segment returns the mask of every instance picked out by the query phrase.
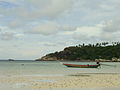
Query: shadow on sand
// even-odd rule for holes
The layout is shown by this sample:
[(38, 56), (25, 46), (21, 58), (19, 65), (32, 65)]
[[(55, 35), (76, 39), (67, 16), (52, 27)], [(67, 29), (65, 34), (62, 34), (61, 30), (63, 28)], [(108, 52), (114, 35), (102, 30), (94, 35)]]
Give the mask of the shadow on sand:
[(90, 75), (77, 73), (78, 74), (70, 74), (66, 76), (71, 76), (80, 77), (78, 76), (83, 77), (90, 77)]

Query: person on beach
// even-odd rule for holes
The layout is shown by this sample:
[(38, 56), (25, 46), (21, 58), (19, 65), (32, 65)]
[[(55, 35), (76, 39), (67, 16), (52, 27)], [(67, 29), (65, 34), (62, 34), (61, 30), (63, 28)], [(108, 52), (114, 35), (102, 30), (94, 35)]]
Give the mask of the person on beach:
[(100, 67), (100, 64), (97, 60), (96, 65), (97, 63)]

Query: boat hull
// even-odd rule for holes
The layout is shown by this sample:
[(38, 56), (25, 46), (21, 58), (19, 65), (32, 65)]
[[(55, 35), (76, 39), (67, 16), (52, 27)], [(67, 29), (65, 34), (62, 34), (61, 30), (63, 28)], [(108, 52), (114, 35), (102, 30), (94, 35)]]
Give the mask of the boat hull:
[(62, 64), (68, 67), (79, 68), (97, 68), (101, 65), (83, 65), (71, 64)]

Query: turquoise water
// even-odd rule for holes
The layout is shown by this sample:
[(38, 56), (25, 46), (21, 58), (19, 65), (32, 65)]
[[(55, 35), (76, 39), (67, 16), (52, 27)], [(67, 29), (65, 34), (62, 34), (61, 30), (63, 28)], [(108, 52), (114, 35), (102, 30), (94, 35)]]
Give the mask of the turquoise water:
[[(120, 63), (118, 62), (102, 62), (102, 64), (112, 65), (113, 66), (108, 66), (102, 65), (101, 68), (96, 68), (98, 69), (94, 68), (69, 68), (63, 65), (58, 61), (0, 61), (0, 76), (9, 75), (24, 75), (28, 76), (32, 75), (33, 77), (33, 75), (38, 76), (59, 76), (68, 75), (82, 73), (120, 73)], [(64, 62), (64, 63), (85, 64), (95, 64), (95, 62)]]

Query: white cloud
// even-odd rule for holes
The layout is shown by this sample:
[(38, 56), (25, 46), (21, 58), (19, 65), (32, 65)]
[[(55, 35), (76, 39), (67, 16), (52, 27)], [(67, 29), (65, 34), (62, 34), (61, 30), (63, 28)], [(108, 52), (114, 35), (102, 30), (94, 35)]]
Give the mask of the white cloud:
[(34, 34), (48, 35), (54, 35), (60, 32), (63, 33), (66, 31), (73, 31), (77, 28), (72, 26), (66, 25), (59, 25), (58, 23), (54, 22), (43, 22), (41, 23), (33, 23), (30, 28), (29, 30), (25, 31), (25, 33)]
[(7, 3), (7, 6), (15, 6), (11, 8), (5, 8), (5, 7), (2, 2), (3, 8), (0, 9), (1, 16), (2, 15), (6, 16), (5, 17), (5, 18), (9, 18), (7, 17), (14, 19), (7, 24), (11, 27), (14, 27), (15, 25), (15, 27), (20, 25), (21, 26), (26, 24), (24, 23), (27, 23), (32, 20), (35, 20), (39, 18), (55, 18), (59, 16), (63, 13), (68, 10), (70, 10), (70, 9), (73, 5), (72, 1), (74, 0), (43, 0), (45, 1), (41, 0), (38, 1), (34, 0), (17, 1), (11, 0), (13, 1), (8, 0), (4, 3)]
[(57, 33), (58, 29), (58, 25), (56, 23), (50, 22), (45, 22), (45, 23), (34, 25), (30, 28), (32, 29), (27, 31), (24, 33), (36, 34), (49, 35)]
[(115, 7), (110, 5), (105, 4), (101, 4), (100, 7), (101, 8), (104, 10), (110, 10), (110, 11), (115, 9)]
[(25, 34), (21, 34), (12, 32), (1, 32), (0, 35), (0, 39), (3, 40), (17, 40), (15, 39), (19, 40), (17, 39), (22, 39), (24, 35)]
[(101, 38), (105, 40), (112, 41), (119, 41), (120, 35), (119, 37), (120, 33), (120, 29), (119, 22), (120, 24), (120, 19), (113, 19), (115, 20), (111, 20), (105, 23), (104, 27), (102, 28), (103, 32), (102, 33), (101, 32), (102, 36)]
[(0, 39), (3, 40), (7, 40), (5, 41), (11, 40), (20, 39), (25, 35), (23, 33), (17, 32), (14, 30), (9, 29), (11, 28), (5, 27), (0, 26)]
[(116, 20), (110, 20), (110, 21), (95, 25), (96, 26), (90, 26), (78, 27), (75, 31), (71, 32), (68, 32), (67, 35), (69, 35), (73, 36), (74, 40), (85, 41), (119, 41), (120, 35), (119, 37), (120, 31), (120, 25), (119, 27), (120, 20), (118, 19), (114, 19)]
[[(120, 3), (120, 0), (110, 0), (112, 2), (116, 3)], [(108, 1), (109, 1), (109, 0), (108, 0)]]
[(82, 41), (86, 40), (85, 41), (89, 40), (87, 41), (94, 39), (95, 41), (96, 38), (94, 37), (99, 37), (102, 31), (101, 28), (102, 26), (97, 25), (95, 26), (89, 26), (79, 27), (75, 30), (77, 31), (74, 31), (73, 35), (72, 35), (74, 39), (80, 40)]
[(102, 29), (106, 32), (119, 32), (120, 30), (120, 24), (119, 26), (120, 22), (120, 19), (118, 18), (119, 19), (110, 20), (106, 22), (104, 28)]
[(59, 26), (60, 30), (67, 31), (73, 31), (77, 28), (75, 26), (65, 25), (61, 26)]
[(3, 32), (5, 33), (0, 33), (0, 36), (2, 40), (11, 40), (15, 38), (14, 33), (10, 32)]

